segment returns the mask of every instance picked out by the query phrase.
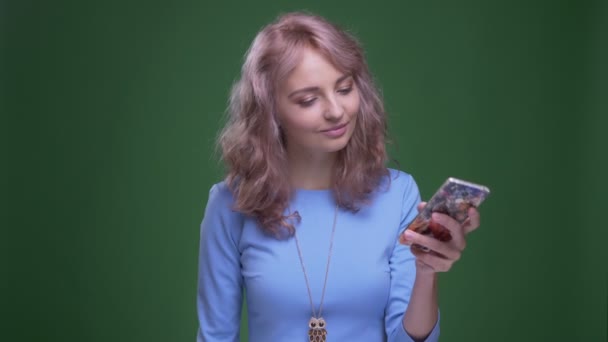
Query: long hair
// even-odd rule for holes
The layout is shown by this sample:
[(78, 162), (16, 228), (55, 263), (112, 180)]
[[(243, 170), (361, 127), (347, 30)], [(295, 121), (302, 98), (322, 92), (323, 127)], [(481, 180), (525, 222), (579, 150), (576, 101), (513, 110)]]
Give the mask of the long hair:
[(387, 129), (383, 102), (370, 74), (361, 45), (352, 35), (319, 16), (298, 12), (283, 15), (260, 31), (247, 51), (240, 78), (233, 86), (228, 109), (229, 120), (219, 136), (218, 145), (221, 149), (222, 159), (227, 169), (226, 182), (235, 197), (234, 210), (257, 219), (265, 232), (277, 236), (284, 235), (285, 229), (291, 235), (295, 230), (288, 217), (283, 215), (294, 190), (289, 181), (285, 144), (277, 119), (275, 95), (277, 90), (274, 86), (297, 66), (302, 48), (313, 48), (340, 71), (352, 75), (360, 96), (360, 106), (355, 129), (347, 145), (338, 152), (332, 179), (332, 192), (339, 207), (355, 212), (368, 203), (371, 195), (385, 177), (390, 179), (386, 165), (387, 157), (385, 142)]

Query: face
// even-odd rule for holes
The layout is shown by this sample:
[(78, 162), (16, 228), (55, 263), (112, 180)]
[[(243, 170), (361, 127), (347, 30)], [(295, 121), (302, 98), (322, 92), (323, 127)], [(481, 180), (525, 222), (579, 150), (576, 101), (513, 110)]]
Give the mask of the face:
[(353, 133), (355, 126), (360, 103), (358, 90), (352, 76), (339, 71), (321, 55), (312, 49), (304, 49), (299, 63), (296, 67), (280, 85), (277, 96), (278, 119), (286, 138), (287, 150), (292, 158), (294, 154), (311, 156), (335, 153), (345, 147)]

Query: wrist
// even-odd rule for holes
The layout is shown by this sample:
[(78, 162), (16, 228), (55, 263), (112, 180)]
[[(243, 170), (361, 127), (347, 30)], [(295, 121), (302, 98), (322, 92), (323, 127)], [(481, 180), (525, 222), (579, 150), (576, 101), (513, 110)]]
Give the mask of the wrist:
[(416, 276), (416, 282), (433, 283), (437, 282), (437, 273), (433, 271), (429, 272), (429, 271), (417, 269)]

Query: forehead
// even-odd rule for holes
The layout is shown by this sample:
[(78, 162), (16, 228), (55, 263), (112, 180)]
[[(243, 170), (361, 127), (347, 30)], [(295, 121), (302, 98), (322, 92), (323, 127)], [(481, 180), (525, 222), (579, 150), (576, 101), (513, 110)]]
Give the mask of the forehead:
[(288, 74), (283, 83), (285, 90), (294, 90), (298, 88), (316, 86), (318, 87), (333, 86), (337, 79), (345, 74), (336, 68), (325, 56), (313, 49), (304, 47), (300, 53), (299, 59), (294, 69)]

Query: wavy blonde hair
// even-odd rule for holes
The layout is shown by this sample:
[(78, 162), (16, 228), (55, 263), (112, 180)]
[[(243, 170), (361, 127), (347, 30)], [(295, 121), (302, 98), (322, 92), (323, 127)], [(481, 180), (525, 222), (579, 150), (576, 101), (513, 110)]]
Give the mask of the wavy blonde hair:
[(221, 150), (222, 160), (227, 168), (226, 183), (235, 196), (234, 210), (257, 219), (265, 232), (277, 236), (293, 234), (294, 228), (288, 217), (283, 215), (294, 190), (289, 181), (285, 143), (277, 120), (275, 96), (275, 85), (292, 71), (298, 63), (303, 48), (312, 48), (324, 56), (340, 71), (352, 75), (359, 91), (360, 107), (354, 132), (344, 149), (338, 152), (332, 179), (332, 191), (339, 207), (355, 212), (368, 202), (372, 193), (379, 185), (384, 177), (390, 178), (386, 165), (387, 155), (385, 147), (386, 129), (385, 111), (379, 92), (375, 87), (360, 44), (352, 35), (321, 17), (306, 13), (294, 12), (283, 15), (260, 31), (247, 51), (240, 78), (233, 86), (228, 109), (229, 119), (218, 140), (218, 146)]

